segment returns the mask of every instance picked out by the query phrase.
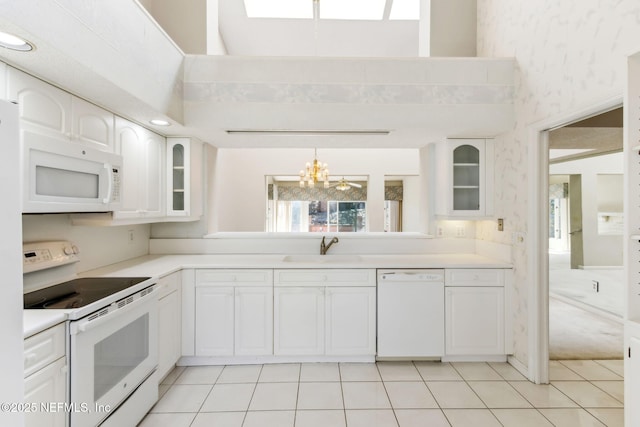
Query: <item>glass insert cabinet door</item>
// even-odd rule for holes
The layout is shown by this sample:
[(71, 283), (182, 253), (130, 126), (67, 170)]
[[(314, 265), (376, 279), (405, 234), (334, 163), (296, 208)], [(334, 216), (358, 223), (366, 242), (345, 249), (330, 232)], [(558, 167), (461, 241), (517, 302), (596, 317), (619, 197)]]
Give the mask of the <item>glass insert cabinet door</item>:
[(453, 211), (475, 211), (480, 210), (481, 171), (480, 150), (472, 145), (461, 145), (453, 150)]

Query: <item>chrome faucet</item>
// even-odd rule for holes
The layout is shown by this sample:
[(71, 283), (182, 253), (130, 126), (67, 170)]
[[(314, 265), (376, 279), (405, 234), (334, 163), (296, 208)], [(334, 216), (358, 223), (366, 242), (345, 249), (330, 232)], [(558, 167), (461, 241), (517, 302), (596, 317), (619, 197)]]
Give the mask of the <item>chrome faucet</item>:
[(338, 243), (339, 241), (337, 237), (333, 237), (329, 243), (327, 245), (325, 242), (325, 236), (323, 236), (322, 239), (320, 247), (320, 254), (325, 256), (327, 252), (334, 243)]

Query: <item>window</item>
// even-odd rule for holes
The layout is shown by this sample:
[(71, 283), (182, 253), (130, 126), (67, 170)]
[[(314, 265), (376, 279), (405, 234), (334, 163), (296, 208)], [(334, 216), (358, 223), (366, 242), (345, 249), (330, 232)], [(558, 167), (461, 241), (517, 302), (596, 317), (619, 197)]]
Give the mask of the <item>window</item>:
[(275, 232), (367, 232), (366, 203), (366, 182), (360, 182), (361, 188), (353, 187), (346, 191), (340, 191), (335, 188), (335, 184), (328, 188), (300, 188), (297, 182), (273, 180), (268, 186), (268, 215), (265, 230)]
[[(398, 20), (420, 20), (420, 0), (319, 0), (319, 19), (348, 20), (381, 20), (385, 19)], [(314, 14), (312, 0), (243, 0), (248, 18), (272, 18), (295, 19), (314, 19)], [(390, 12), (385, 12), (388, 2), (390, 6)]]

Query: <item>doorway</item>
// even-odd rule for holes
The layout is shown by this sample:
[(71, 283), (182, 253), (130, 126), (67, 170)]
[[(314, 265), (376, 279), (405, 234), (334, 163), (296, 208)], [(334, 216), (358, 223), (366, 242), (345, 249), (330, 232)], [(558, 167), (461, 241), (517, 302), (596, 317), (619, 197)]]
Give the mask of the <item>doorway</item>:
[(623, 359), (623, 326), (622, 322), (623, 288), (623, 160), (622, 107), (548, 130), (549, 165), (548, 169), (549, 231), (548, 256), (549, 360), (600, 359)]

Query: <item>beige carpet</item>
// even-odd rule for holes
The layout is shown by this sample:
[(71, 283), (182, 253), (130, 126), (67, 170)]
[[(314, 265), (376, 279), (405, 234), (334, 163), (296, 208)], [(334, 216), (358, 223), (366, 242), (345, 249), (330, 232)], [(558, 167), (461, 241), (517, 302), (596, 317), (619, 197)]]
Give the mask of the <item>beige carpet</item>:
[(554, 360), (595, 359), (623, 359), (623, 324), (578, 308), (550, 296), (549, 301), (549, 359)]

